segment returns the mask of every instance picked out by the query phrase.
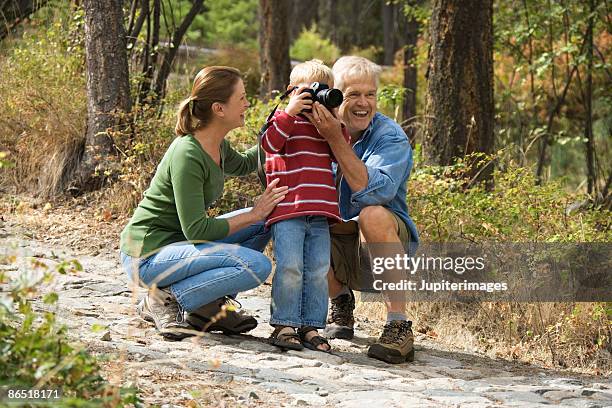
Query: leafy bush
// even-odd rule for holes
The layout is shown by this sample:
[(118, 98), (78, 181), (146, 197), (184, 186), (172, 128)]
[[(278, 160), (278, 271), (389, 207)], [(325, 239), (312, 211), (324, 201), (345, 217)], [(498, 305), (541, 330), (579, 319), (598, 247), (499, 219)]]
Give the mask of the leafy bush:
[(538, 187), (532, 169), (519, 167), (512, 163), (497, 163), (502, 167), (494, 172), (495, 185), (491, 192), (480, 185), (464, 188), (469, 182), (470, 169), (466, 164), (469, 159), (459, 161), (455, 166), (444, 167), (422, 166), (417, 167), (409, 183), (408, 203), (424, 240), (438, 242), (456, 242), (467, 239), (478, 241), (490, 240), (516, 242), (611, 242), (611, 213), (601, 208), (586, 211), (568, 212), (569, 205), (587, 199), (584, 195), (567, 193), (559, 182), (551, 182)]
[(207, 3), (207, 10), (205, 14), (201, 16), (203, 20), (202, 29), (207, 43), (213, 46), (226, 46), (234, 44), (240, 44), (248, 48), (253, 49), (257, 48), (258, 23), (257, 14), (258, 3), (257, 0), (238, 1), (228, 0), (218, 0), (213, 2)]
[(326, 64), (331, 65), (340, 57), (340, 50), (328, 39), (323, 37), (318, 33), (316, 25), (314, 25), (309, 29), (305, 29), (300, 33), (299, 37), (295, 40), (290, 49), (290, 55), (292, 59), (303, 61), (309, 60), (315, 58), (321, 60)]
[[(72, 406), (110, 407), (123, 406), (130, 404), (139, 405), (140, 401), (135, 389), (113, 387), (101, 377), (98, 362), (83, 346), (72, 343), (67, 336), (66, 328), (58, 324), (52, 311), (36, 311), (33, 306), (33, 300), (39, 296), (42, 286), (51, 282), (55, 273), (68, 273), (72, 270), (82, 270), (77, 260), (60, 262), (53, 270), (43, 263), (33, 258), (29, 262), (28, 269), (16, 276), (0, 270), (0, 283), (8, 289), (0, 297), (0, 384), (8, 388), (17, 389), (30, 389), (34, 387), (45, 389), (60, 389), (63, 396), (60, 400), (49, 399), (49, 404), (35, 404), (37, 406), (67, 407)], [(58, 296), (54, 291), (44, 295), (42, 299), (47, 309), (57, 302)], [(13, 256), (0, 256), (0, 265), (16, 263), (17, 258)]]

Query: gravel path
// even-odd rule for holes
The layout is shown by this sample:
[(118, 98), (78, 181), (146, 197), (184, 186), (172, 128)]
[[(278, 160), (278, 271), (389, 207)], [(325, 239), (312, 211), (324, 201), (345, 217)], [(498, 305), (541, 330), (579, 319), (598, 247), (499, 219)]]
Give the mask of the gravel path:
[(591, 407), (612, 407), (612, 381), (603, 377), (589, 377), (541, 369), (527, 365), (516, 364), (458, 351), (451, 352), (425, 336), (416, 334), (416, 361), (399, 365), (391, 365), (367, 358), (365, 352), (380, 328), (362, 319), (353, 341), (333, 340), (334, 355), (312, 352), (281, 352), (266, 342), (272, 329), (268, 324), (270, 287), (265, 285), (240, 295), (239, 299), (245, 308), (259, 319), (260, 325), (246, 336), (228, 336), (210, 334), (178, 342), (164, 341), (151, 326), (136, 316), (134, 304), (145, 292), (134, 294), (126, 289), (126, 279), (112, 250), (103, 250), (96, 256), (84, 256), (48, 243), (20, 240), (1, 230), (3, 241), (20, 243), (15, 252), (21, 257), (34, 256), (51, 264), (59, 259), (78, 258), (84, 267), (84, 272), (58, 276), (49, 289), (59, 292), (59, 304), (54, 307), (61, 321), (68, 325), (70, 333), (92, 351), (109, 356), (103, 364), (110, 381), (120, 384), (133, 383), (141, 389), (146, 403), (164, 406), (251, 406), (266, 407), (291, 406), (376, 407), (480, 407), (507, 406), (536, 407), (542, 406)]

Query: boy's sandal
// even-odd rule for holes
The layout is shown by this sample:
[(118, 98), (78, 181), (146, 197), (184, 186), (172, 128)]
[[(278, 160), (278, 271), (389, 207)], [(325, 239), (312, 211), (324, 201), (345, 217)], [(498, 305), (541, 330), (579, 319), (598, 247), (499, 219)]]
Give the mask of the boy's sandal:
[[(299, 337), (302, 342), (303, 346), (311, 350), (327, 353), (331, 353), (331, 346), (327, 339), (317, 334), (308, 340), (306, 334), (312, 331), (318, 332), (316, 327), (305, 326), (299, 329), (298, 330)], [(326, 345), (327, 349), (318, 348), (322, 345)]]
[(270, 341), (272, 345), (285, 349), (298, 350), (303, 350), (304, 347), (300, 341), (300, 336), (296, 333), (294, 328), (289, 326), (277, 326), (271, 336)]

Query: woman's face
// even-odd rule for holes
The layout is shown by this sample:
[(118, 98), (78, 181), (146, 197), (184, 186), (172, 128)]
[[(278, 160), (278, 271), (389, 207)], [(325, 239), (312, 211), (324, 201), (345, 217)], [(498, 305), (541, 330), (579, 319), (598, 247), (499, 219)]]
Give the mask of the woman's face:
[(239, 80), (234, 87), (234, 90), (227, 103), (223, 104), (223, 110), (224, 114), (223, 121), (232, 129), (243, 126), (245, 118), (245, 113), (250, 104), (246, 97), (246, 93), (243, 81)]

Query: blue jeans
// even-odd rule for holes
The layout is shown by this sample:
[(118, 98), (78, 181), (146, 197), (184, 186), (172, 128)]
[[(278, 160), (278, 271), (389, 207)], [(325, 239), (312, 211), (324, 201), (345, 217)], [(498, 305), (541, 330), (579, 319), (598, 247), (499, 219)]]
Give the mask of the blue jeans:
[(272, 287), (271, 319), (269, 324), (295, 327), (312, 326), (318, 328), (325, 328), (328, 308), (328, 286), (327, 275), (330, 264), (330, 236), (327, 218), (322, 216), (303, 216), (277, 222), (272, 225), (276, 266)]
[[(270, 230), (265, 230), (263, 222), (259, 222), (236, 232), (219, 241), (194, 244), (187, 242), (180, 242), (163, 247), (156, 253), (144, 259), (131, 257), (121, 252), (121, 263), (132, 281), (136, 272), (139, 283), (148, 286), (155, 284), (161, 288), (168, 287), (184, 310), (192, 311), (219, 298), (254, 288), (264, 282), (271, 272), (271, 261), (261, 253), (270, 239)], [(227, 218), (249, 210), (248, 208), (226, 214), (220, 217)]]

